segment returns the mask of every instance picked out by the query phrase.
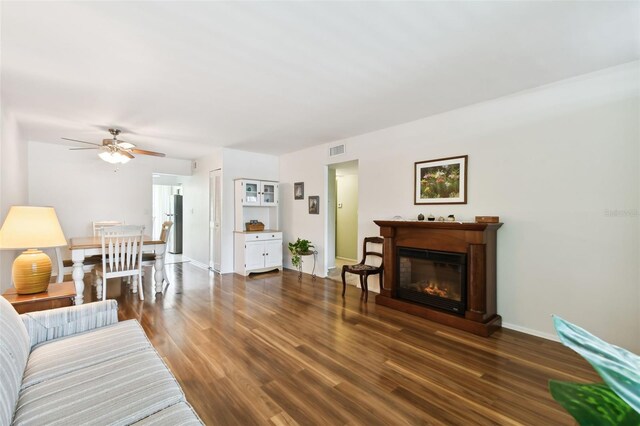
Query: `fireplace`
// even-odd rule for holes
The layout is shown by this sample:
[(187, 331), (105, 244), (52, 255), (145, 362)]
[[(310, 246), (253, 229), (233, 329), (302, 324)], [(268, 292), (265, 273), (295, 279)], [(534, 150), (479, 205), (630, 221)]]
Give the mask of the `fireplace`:
[(466, 254), (402, 247), (398, 247), (397, 264), (398, 283), (395, 297), (440, 309), (460, 315), (464, 315), (466, 303)]
[(497, 232), (503, 223), (442, 222), (388, 220), (375, 220), (380, 227), (380, 235), (384, 237), (384, 272), (383, 285), (376, 297), (376, 303), (482, 336), (488, 336), (501, 327), (501, 317), (497, 313)]

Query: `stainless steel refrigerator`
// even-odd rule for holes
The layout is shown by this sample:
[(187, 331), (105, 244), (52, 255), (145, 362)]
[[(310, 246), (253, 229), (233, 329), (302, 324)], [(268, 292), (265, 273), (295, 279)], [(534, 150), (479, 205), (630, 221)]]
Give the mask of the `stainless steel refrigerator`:
[(170, 220), (174, 223), (170, 234), (168, 243), (169, 245), (169, 253), (174, 254), (182, 254), (182, 245), (183, 225), (182, 221), (183, 213), (183, 195), (172, 195), (170, 202), (170, 211), (167, 215), (169, 220)]

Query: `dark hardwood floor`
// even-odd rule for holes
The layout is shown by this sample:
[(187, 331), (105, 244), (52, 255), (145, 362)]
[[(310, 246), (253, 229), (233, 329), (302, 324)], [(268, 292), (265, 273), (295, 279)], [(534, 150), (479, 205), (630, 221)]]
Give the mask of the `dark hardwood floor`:
[[(341, 298), (341, 284), (330, 280), (305, 278), (299, 283), (296, 272), (270, 273), (245, 278), (238, 275), (212, 275), (188, 263), (167, 266), (172, 283), (163, 294), (153, 295), (150, 281), (152, 274), (145, 274), (145, 301), (141, 302), (119, 282), (110, 282), (108, 295), (119, 301), (121, 319), (135, 318), (140, 321), (153, 344), (178, 379), (188, 399), (205, 423), (212, 425), (291, 424), (394, 424), (517, 424), (540, 425), (574, 424), (571, 417), (552, 400), (547, 389), (548, 379), (584, 381), (599, 381), (598, 377), (583, 359), (560, 344), (505, 329), (488, 338), (479, 337), (376, 305), (372, 293), (368, 305), (360, 301), (360, 288), (348, 287), (346, 301)], [(95, 300), (95, 288), (91, 286), (92, 276), (86, 276), (85, 301)], [(183, 293), (175, 293), (180, 282)]]

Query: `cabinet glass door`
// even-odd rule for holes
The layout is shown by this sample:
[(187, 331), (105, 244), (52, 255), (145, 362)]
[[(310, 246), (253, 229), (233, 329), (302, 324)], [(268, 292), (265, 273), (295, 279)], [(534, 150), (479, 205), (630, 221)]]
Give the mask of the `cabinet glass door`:
[(255, 181), (245, 181), (244, 190), (244, 205), (260, 205), (259, 194), (259, 186), (260, 188), (259, 182)]
[(261, 182), (262, 192), (262, 205), (277, 205), (277, 184), (269, 182)]

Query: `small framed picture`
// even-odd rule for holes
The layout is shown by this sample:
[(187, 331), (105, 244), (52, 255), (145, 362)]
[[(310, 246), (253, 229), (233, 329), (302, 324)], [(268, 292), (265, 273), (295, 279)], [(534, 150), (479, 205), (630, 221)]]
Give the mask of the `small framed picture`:
[(303, 200), (304, 198), (304, 182), (297, 182), (295, 183), (294, 184), (294, 199), (297, 200)]
[(414, 167), (414, 204), (467, 204), (467, 171), (468, 156), (465, 156), (453, 157), (417, 162)]
[(309, 214), (319, 214), (319, 196), (309, 196)]

